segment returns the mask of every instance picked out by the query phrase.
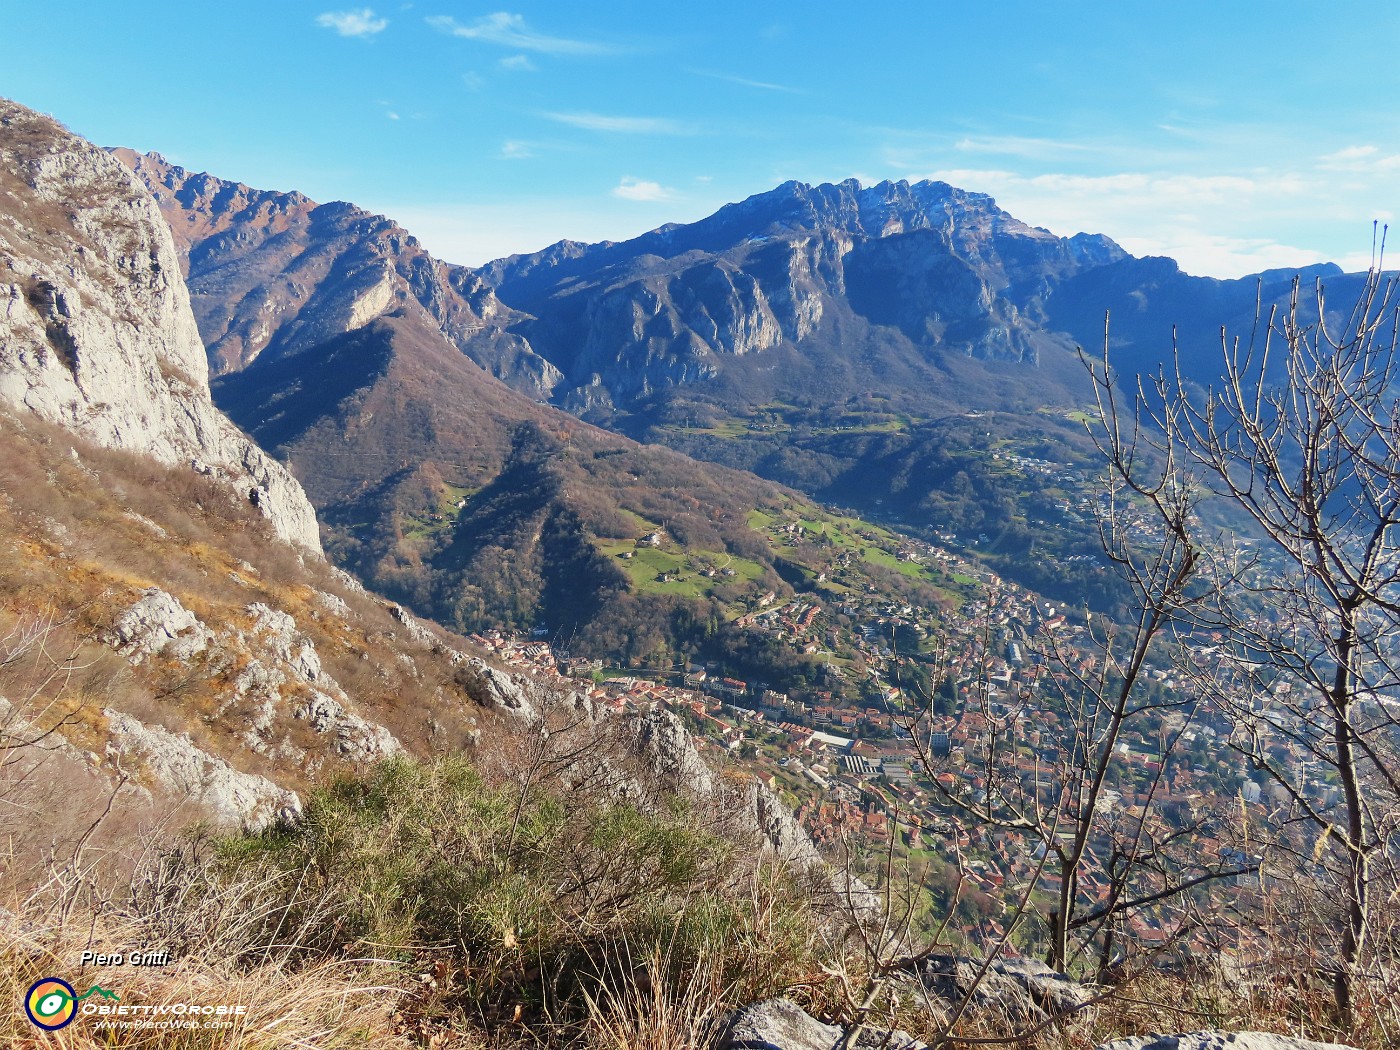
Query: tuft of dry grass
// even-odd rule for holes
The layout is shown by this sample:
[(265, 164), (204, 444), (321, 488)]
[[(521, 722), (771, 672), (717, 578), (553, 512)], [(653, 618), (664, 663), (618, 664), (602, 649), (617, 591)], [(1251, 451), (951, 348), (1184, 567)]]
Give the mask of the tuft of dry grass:
[(682, 971), (665, 951), (653, 946), (637, 964), (603, 982), (596, 992), (584, 991), (587, 1013), (580, 1042), (590, 1050), (699, 1050), (710, 1045), (730, 1006), (737, 1004), (735, 984), (724, 981), (725, 963), (716, 951), (707, 951)]

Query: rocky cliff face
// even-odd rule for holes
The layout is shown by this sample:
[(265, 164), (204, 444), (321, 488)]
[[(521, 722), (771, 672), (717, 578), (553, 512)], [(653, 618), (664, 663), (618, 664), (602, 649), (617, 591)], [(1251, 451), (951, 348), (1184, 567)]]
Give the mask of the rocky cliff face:
[(714, 378), (730, 367), (728, 360), (785, 346), (798, 349), (833, 323), (850, 350), (870, 341), (859, 323), (895, 330), (909, 342), (904, 355), (918, 357), (926, 348), (993, 361), (1034, 363), (1043, 349), (1068, 345), (1043, 329), (1045, 299), (1056, 284), (1081, 271), (1125, 257), (1107, 238), (1083, 235), (1067, 240), (1026, 225), (997, 208), (991, 198), (938, 183), (883, 183), (867, 188), (850, 179), (838, 185), (785, 184), (687, 226), (667, 226), (627, 242), (582, 246), (564, 242), (537, 254), (501, 260), (482, 270), (507, 302), (537, 317), (513, 327), (564, 373), (554, 397), (578, 412), (633, 403), (666, 388)]
[(319, 535), (314, 512), (297, 482), (217, 411), (210, 400), (207, 364), (170, 232), (146, 189), (109, 156), (48, 120), (10, 102), (0, 102), (0, 381), (0, 398), (106, 446), (145, 453), (166, 464), (183, 462), (226, 479), (267, 516), (282, 537), (319, 552)]
[(551, 364), (534, 354), (527, 341), (504, 330), (519, 317), (501, 304), (490, 287), (473, 270), (437, 261), (406, 231), (388, 219), (343, 202), (319, 204), (301, 194), (260, 190), (170, 165), (162, 156), (119, 149), (112, 151), (150, 189), (172, 229), (191, 292), (195, 315), (216, 375), (242, 370), (258, 358), (292, 355), (363, 326), (386, 314), (410, 312), (440, 330), (451, 342), (488, 371), (534, 397), (546, 397), (561, 377)]

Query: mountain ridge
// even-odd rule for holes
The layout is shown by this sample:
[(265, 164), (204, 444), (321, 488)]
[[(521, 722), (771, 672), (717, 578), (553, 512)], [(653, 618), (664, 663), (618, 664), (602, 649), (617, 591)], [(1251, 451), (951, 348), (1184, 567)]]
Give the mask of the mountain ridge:
[(298, 192), (264, 191), (172, 165), (161, 156), (117, 148), (110, 151), (149, 187), (176, 236), (196, 313), (216, 375), (245, 368), (263, 354), (288, 355), (365, 323), (389, 309), (421, 310), (453, 342), (494, 374), (509, 375), (528, 391), (532, 384), (545, 389), (552, 380), (552, 367), (532, 355), (527, 344), (503, 331), (513, 314), (471, 270), (434, 259), (410, 233), (389, 219), (342, 201), (320, 204)]
[[(783, 184), (690, 224), (670, 224), (624, 242), (562, 242), (471, 271), (438, 262), (393, 222), (344, 204), (318, 205), (301, 195), (269, 194), (118, 151), (153, 188), (170, 223), (186, 231), (186, 263), (219, 375), (215, 390), (244, 424), (313, 476), (342, 554), (404, 601), (453, 621), (446, 593), (406, 582), (449, 548), (448, 533), (476, 512), (441, 517), (438, 501), (459, 488), (481, 489), (505, 467), (517, 425), (559, 431), (603, 458), (637, 455), (565, 420), (576, 417), (627, 437), (744, 471), (922, 533), (1007, 538), (998, 571), (1025, 575), (1010, 548), (1038, 537), (1059, 551), (1065, 540), (1036, 532), (1062, 498), (1030, 484), (1010, 492), (993, 450), (1000, 445), (1075, 470), (1092, 458), (1077, 417), (1091, 395), (1076, 348), (1103, 346), (1105, 309), (1116, 367), (1151, 372), (1171, 357), (1171, 318), (1183, 311), (1184, 374), (1198, 374), (1191, 346), (1219, 344), (1204, 316), (1239, 323), (1260, 299), (1252, 282), (1190, 277), (1169, 259), (1135, 259), (1102, 235), (1058, 236), (1009, 216), (990, 196), (934, 182)], [(237, 349), (270, 309), (277, 329), (251, 359)], [(367, 453), (353, 485), (329, 486), (350, 446)], [(1033, 573), (1022, 581), (1079, 598), (1096, 589), (1076, 577), (1056, 583)], [(615, 472), (560, 492), (621, 491), (632, 482)], [(620, 526), (596, 509), (568, 519), (599, 536)], [(290, 254), (310, 275), (301, 290), (287, 288), (282, 266)], [(640, 515), (653, 526), (691, 514), (671, 500), (672, 511)], [(347, 449), (307, 434), (346, 425)], [(757, 493), (749, 481), (706, 488), (723, 505), (721, 489)], [(615, 573), (599, 571), (597, 594), (621, 584)], [(752, 543), (731, 531), (722, 546), (732, 553)], [(1078, 565), (1064, 550), (1038, 567)], [(1279, 275), (1265, 274), (1269, 296), (1286, 292)], [(425, 548), (423, 520), (442, 520)], [(415, 467), (411, 447), (434, 448)], [(481, 406), (468, 419), (450, 402)], [(318, 423), (291, 421), (309, 406)]]

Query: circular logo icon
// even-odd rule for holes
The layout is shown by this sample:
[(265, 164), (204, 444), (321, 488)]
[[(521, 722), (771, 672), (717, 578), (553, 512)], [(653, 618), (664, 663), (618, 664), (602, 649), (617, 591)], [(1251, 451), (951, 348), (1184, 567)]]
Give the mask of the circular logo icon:
[(58, 978), (48, 977), (35, 982), (29, 989), (25, 999), (25, 1009), (30, 1021), (40, 1028), (51, 1031), (63, 1028), (73, 1020), (76, 1013), (76, 992), (68, 982)]

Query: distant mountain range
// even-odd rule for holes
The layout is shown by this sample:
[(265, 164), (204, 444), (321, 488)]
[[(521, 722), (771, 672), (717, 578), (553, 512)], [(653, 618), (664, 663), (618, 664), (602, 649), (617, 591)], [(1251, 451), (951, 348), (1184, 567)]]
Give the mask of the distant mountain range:
[[(1209, 379), (1223, 324), (1237, 329), (1289, 291), (1293, 273), (1272, 272), (1231, 282), (1187, 276), (1169, 259), (1132, 257), (1103, 235), (1059, 237), (1009, 216), (988, 196), (933, 182), (778, 186), (689, 225), (668, 225), (623, 243), (561, 243), (474, 270), (437, 261), (402, 227), (346, 203), (318, 204), (297, 193), (265, 192), (173, 166), (157, 155), (114, 151), (151, 189), (176, 238), (220, 406), (296, 472), (320, 512), (330, 552), (373, 585), (458, 628), (538, 623), (578, 630), (630, 590), (625, 573), (598, 555), (597, 539), (664, 526), (698, 548), (773, 562), (745, 522), (748, 512), (787, 498), (756, 476), (925, 534), (981, 536), (998, 569), (1034, 585), (1052, 586), (1025, 554), (1039, 540), (1053, 552), (1066, 541), (1037, 534), (1038, 508), (1060, 498), (1047, 486), (1016, 487), (992, 453), (999, 448), (1075, 469), (1093, 466), (1081, 419), (1089, 388), (1075, 349), (1101, 353), (1107, 314), (1114, 365), (1125, 373), (1152, 371), (1170, 357), (1175, 330), (1187, 378)], [(1336, 266), (1320, 266), (1302, 276), (1347, 283)], [(1065, 595), (1079, 597), (1086, 582), (1057, 576)]]

